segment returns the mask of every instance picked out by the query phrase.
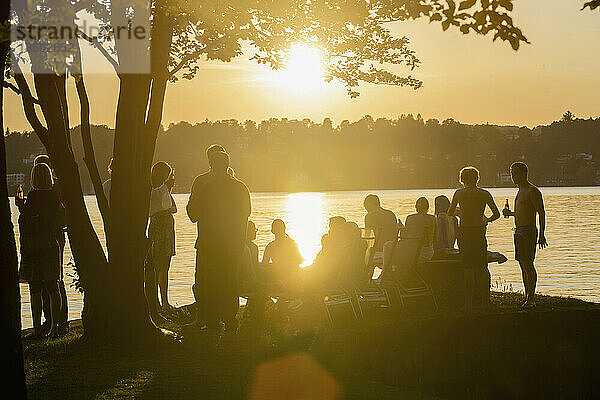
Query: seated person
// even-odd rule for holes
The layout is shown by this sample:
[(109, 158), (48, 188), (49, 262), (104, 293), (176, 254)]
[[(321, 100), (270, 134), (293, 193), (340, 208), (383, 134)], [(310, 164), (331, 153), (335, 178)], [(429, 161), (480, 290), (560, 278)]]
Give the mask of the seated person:
[(372, 232), (375, 238), (374, 243), (369, 255), (370, 259), (383, 257), (383, 248), (385, 243), (391, 241), (396, 241), (398, 237), (399, 228), (401, 228), (401, 222), (397, 219), (395, 214), (390, 210), (385, 209), (381, 207), (379, 197), (373, 194), (369, 194), (364, 201), (364, 207), (367, 211), (364, 221), (365, 230), (365, 234)]
[(264, 268), (271, 263), (274, 267), (273, 273), (275, 278), (286, 283), (292, 283), (300, 269), (300, 265), (304, 260), (299, 250), (297, 243), (286, 234), (286, 227), (284, 222), (280, 219), (275, 219), (272, 223), (271, 231), (274, 235), (275, 239), (267, 245), (264, 252), (262, 262)]
[(329, 231), (321, 239), (321, 243), (322, 247), (312, 264), (308, 267), (304, 268), (302, 281), (305, 289), (310, 290), (327, 285), (332, 279), (336, 279), (339, 273), (339, 269), (343, 262), (347, 243), (348, 229), (345, 228), (347, 223), (345, 218), (340, 216), (336, 216), (329, 219)]
[(437, 226), (437, 237), (434, 244), (434, 252), (436, 256), (442, 257), (446, 254), (452, 253), (455, 248), (455, 243), (457, 238), (458, 224), (458, 220), (456, 216), (450, 216), (447, 214), (450, 204), (450, 200), (445, 195), (441, 195), (435, 198), (435, 214)]
[(403, 233), (403, 237), (412, 238), (423, 237), (424, 239), (419, 259), (419, 262), (429, 261), (433, 257), (434, 249), (433, 245), (437, 239), (437, 227), (435, 215), (428, 214), (429, 206), (428, 200), (424, 197), (420, 197), (416, 202), (415, 206), (417, 213), (407, 216), (405, 224), (405, 229)]
[(355, 287), (361, 287), (368, 283), (371, 277), (366, 267), (365, 258), (367, 247), (367, 242), (363, 239), (361, 230), (355, 222), (347, 222), (344, 226), (344, 233), (346, 244), (346, 262), (341, 267), (339, 275), (340, 280), (344, 283), (350, 284)]

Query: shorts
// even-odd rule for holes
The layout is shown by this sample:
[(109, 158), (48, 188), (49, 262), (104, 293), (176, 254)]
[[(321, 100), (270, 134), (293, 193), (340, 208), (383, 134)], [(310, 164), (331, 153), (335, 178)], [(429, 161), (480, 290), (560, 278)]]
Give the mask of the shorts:
[(516, 228), (514, 234), (515, 258), (518, 261), (529, 262), (533, 262), (535, 258), (538, 232), (536, 226), (522, 226)]
[(487, 268), (487, 249), (486, 230), (484, 226), (459, 226), (457, 238), (460, 257), (465, 268), (474, 269), (480, 269)]

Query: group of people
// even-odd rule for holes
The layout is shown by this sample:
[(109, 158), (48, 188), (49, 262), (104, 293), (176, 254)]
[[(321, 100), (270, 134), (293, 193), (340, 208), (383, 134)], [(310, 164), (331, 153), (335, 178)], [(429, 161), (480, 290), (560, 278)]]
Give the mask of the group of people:
[[(372, 257), (381, 256), (384, 265), (394, 263), (394, 255), (390, 254), (398, 237), (422, 238), (421, 250), (418, 258), (421, 263), (434, 259), (446, 259), (459, 258), (465, 270), (465, 288), (467, 308), (488, 306), (490, 293), (490, 274), (487, 266), (490, 261), (504, 262), (507, 258), (500, 254), (488, 251), (486, 236), (487, 225), (500, 218), (501, 214), (490, 192), (478, 187), (479, 171), (473, 167), (465, 167), (459, 172), (460, 182), (464, 186), (455, 192), (451, 201), (444, 195), (436, 196), (434, 214), (429, 214), (429, 201), (424, 197), (419, 198), (415, 203), (416, 213), (408, 216), (403, 225), (393, 212), (382, 208), (376, 195), (368, 195), (363, 204), (368, 213), (365, 219), (365, 228), (373, 231), (375, 235)], [(509, 167), (512, 179), (519, 189), (515, 202), (515, 210), (511, 211), (507, 201), (502, 213), (505, 218), (514, 217), (515, 223), (514, 235), (515, 257), (521, 267), (525, 294), (524, 308), (535, 307), (535, 292), (537, 281), (537, 275), (534, 265), (536, 247), (544, 248), (548, 245), (545, 236), (545, 210), (541, 191), (528, 180), (528, 169), (525, 163), (515, 162)], [(536, 215), (539, 221), (539, 232), (536, 223)], [(492, 215), (485, 215), (488, 208)]]
[[(407, 216), (404, 223), (392, 212), (382, 207), (378, 196), (371, 194), (364, 199), (366, 235), (373, 234), (373, 243), (370, 249), (360, 227), (340, 216), (329, 219), (329, 230), (321, 239), (322, 248), (310, 267), (300, 268), (304, 260), (295, 241), (287, 234), (284, 221), (277, 219), (272, 222), (273, 241), (266, 246), (260, 263), (254, 222), (250, 221), (251, 201), (248, 188), (234, 176), (229, 156), (221, 145), (211, 145), (206, 152), (210, 169), (194, 179), (186, 209), (189, 219), (197, 225), (195, 280), (192, 288), (195, 300), (195, 320), (188, 327), (193, 329), (234, 331), (237, 327), (236, 317), (241, 293), (252, 292), (247, 308), (252, 316), (261, 317), (270, 294), (279, 291), (306, 298), (317, 298), (326, 291), (331, 282), (358, 287), (371, 281), (376, 264), (384, 270), (395, 261), (395, 243), (404, 238), (420, 238), (418, 262), (434, 259), (459, 258), (465, 269), (465, 284), (468, 305), (486, 306), (489, 300), (490, 275), (487, 266), (490, 256), (487, 251), (486, 226), (501, 216), (491, 194), (478, 186), (479, 172), (475, 167), (464, 167), (459, 174), (463, 187), (454, 193), (452, 200), (442, 195), (435, 198), (433, 215), (429, 213), (430, 204), (425, 196), (417, 199), (414, 214)], [(68, 330), (66, 296), (63, 279), (62, 256), (65, 240), (65, 214), (47, 156), (38, 156), (31, 173), (32, 188), (26, 197), (17, 192), (16, 203), (20, 211), (19, 219), (21, 248), (20, 279), (29, 283), (35, 337), (56, 336)], [(171, 259), (175, 254), (175, 215), (177, 207), (171, 193), (175, 182), (174, 170), (168, 163), (160, 161), (152, 166), (148, 234), (148, 250), (145, 265), (145, 289), (151, 317), (157, 324), (164, 318), (161, 312), (172, 308), (168, 300), (168, 273)], [(545, 247), (545, 213), (541, 191), (528, 181), (527, 165), (517, 161), (510, 168), (512, 179), (519, 188), (513, 212), (507, 204), (503, 211), (504, 218), (514, 217), (516, 227), (514, 233), (515, 257), (521, 266), (525, 290), (524, 307), (533, 307), (537, 276), (534, 266), (536, 246)], [(110, 201), (110, 179), (102, 187)], [(42, 311), (47, 322), (41, 324)], [(539, 219), (539, 232), (536, 223), (536, 214)], [(485, 216), (488, 208), (492, 215)]]

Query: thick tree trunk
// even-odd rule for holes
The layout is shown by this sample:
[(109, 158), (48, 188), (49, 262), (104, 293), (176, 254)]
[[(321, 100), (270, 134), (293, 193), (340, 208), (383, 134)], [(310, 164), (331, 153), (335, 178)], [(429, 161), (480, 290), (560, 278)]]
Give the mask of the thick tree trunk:
[(144, 260), (147, 252), (146, 233), (150, 195), (150, 172), (154, 154), (156, 139), (161, 120), (166, 84), (167, 65), (172, 37), (173, 22), (171, 18), (166, 17), (162, 8), (157, 7), (154, 14), (151, 49), (151, 74), (120, 74), (120, 87), (116, 117), (110, 212), (109, 267), (111, 274), (119, 274), (119, 281), (114, 283), (115, 295), (123, 300), (115, 305), (116, 309), (114, 324), (129, 331), (122, 333), (136, 337), (146, 333), (151, 335), (156, 332), (156, 328), (149, 318), (148, 307), (144, 294)]
[[(0, 141), (0, 322), (0, 367), (4, 374), (3, 378), (6, 383), (2, 390), (10, 394), (14, 399), (26, 399), (26, 390), (21, 337), (21, 309), (18, 276), (18, 264), (17, 253), (8, 195), (6, 175), (6, 154), (3, 119), (3, 93), (4, 73), (0, 79), (0, 126), (2, 137)], [(0, 43), (0, 59), (1, 71), (4, 71), (6, 57), (8, 53), (9, 42)], [(2, 24), (8, 20), (8, 3), (2, 6), (1, 19)]]
[(133, 337), (156, 330), (148, 315), (148, 309), (144, 293), (144, 261), (147, 249), (145, 232), (147, 223), (150, 191), (149, 167), (145, 162), (146, 157), (144, 142), (145, 130), (144, 121), (150, 88), (150, 76), (146, 74), (120, 75), (120, 92), (118, 101), (115, 130), (114, 151), (112, 169), (110, 225), (109, 230), (111, 234), (108, 241), (110, 274), (118, 274), (119, 278), (113, 282), (114, 297), (120, 299), (119, 304), (113, 304), (115, 311), (113, 323), (116, 327), (126, 330), (122, 334)]

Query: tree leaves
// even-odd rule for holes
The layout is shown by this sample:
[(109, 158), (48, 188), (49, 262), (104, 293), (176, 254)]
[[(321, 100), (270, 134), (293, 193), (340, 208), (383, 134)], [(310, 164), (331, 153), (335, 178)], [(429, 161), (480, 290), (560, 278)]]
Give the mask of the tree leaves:
[(466, 1), (462, 1), (459, 6), (459, 11), (465, 10), (470, 8), (474, 6), (477, 0), (464, 0)]

